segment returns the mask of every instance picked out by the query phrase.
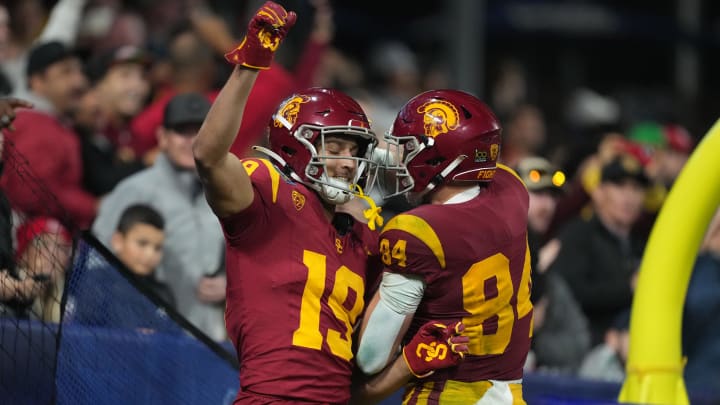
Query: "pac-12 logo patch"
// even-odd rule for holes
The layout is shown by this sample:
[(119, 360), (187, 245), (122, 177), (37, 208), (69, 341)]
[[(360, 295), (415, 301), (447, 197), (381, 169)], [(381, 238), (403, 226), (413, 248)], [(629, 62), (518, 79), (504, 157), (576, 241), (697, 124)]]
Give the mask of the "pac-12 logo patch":
[(274, 117), (274, 127), (282, 127), (288, 124), (292, 127), (295, 123), (301, 107), (301, 104), (306, 103), (310, 101), (309, 97), (303, 95), (299, 95), (290, 98), (285, 101), (278, 110)]
[(418, 113), (423, 114), (424, 129), (426, 136), (435, 137), (448, 132), (457, 128), (459, 123), (459, 114), (454, 105), (449, 102), (442, 100), (435, 100), (422, 104), (417, 110)]
[(293, 190), (291, 194), (291, 197), (296, 210), (300, 211), (304, 206), (305, 202), (305, 196), (295, 190)]

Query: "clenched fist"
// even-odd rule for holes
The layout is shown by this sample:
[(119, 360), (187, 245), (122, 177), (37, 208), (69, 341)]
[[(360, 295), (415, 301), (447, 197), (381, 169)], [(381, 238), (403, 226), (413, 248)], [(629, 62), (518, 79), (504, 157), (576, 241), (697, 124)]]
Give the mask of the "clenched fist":
[(224, 56), (231, 63), (253, 69), (269, 69), (274, 55), (280, 44), (287, 34), (289, 30), (295, 23), (297, 17), (295, 13), (286, 11), (282, 6), (271, 1), (267, 1), (255, 14), (249, 23), (247, 33), (239, 46)]
[(416, 377), (421, 378), (429, 376), (436, 370), (451, 367), (457, 365), (468, 351), (469, 337), (461, 335), (465, 325), (459, 322), (449, 325), (436, 321), (430, 321), (423, 325), (408, 344), (403, 349), (403, 356), (410, 370)]

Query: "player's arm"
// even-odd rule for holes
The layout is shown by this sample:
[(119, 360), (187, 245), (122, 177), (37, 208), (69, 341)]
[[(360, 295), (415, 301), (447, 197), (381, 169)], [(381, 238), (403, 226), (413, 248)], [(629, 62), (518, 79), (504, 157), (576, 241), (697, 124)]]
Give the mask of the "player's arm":
[[(435, 233), (427, 222), (413, 215), (401, 214), (392, 219), (384, 228), (379, 240), (378, 249), (382, 261), (386, 267), (378, 290), (370, 301), (361, 325), (356, 361), (361, 370), (367, 374), (374, 374), (382, 370), (395, 356), (400, 343), (423, 297), (425, 289), (425, 280), (440, 267), (444, 267), (444, 253), (439, 253), (441, 245)], [(443, 260), (435, 258), (439, 254)]]
[(232, 73), (213, 104), (193, 144), (193, 151), (199, 174), (204, 185), (207, 200), (215, 213), (221, 218), (242, 211), (252, 203), (254, 194), (252, 184), (240, 160), (229, 151), (234, 142), (241, 124), (242, 116), (252, 88), (260, 70), (269, 68), (275, 51), (295, 21), (296, 15), (292, 12), (288, 12), (278, 4), (268, 0), (256, 13), (249, 23), (247, 34), (240, 45), (225, 56), (228, 61), (236, 65)]
[(221, 218), (243, 210), (251, 204), (253, 199), (253, 189), (250, 180), (239, 159), (229, 151), (239, 128), (247, 98), (259, 72), (237, 66), (224, 86), (212, 106), (193, 144), (193, 151), (198, 172), (203, 183), (207, 200), (215, 213)]
[(401, 355), (395, 358), (393, 362), (379, 373), (355, 388), (353, 395), (353, 404), (372, 404), (380, 401), (395, 392), (410, 381), (413, 377), (421, 378), (429, 376), (436, 370), (457, 365), (468, 351), (468, 345), (469, 339), (461, 334), (465, 327), (459, 321), (449, 325), (436, 321), (431, 321), (424, 324), (413, 337), (408, 344), (403, 347)]
[(391, 360), (397, 356), (400, 343), (407, 330), (424, 293), (425, 285), (422, 278), (385, 271), (383, 275), (379, 288), (371, 300), (367, 308), (361, 324), (358, 349), (356, 359), (359, 368), (366, 374), (371, 375), (376, 374), (385, 368)]
[[(424, 284), (421, 280), (385, 271), (380, 286), (368, 305), (361, 324), (356, 362), (363, 374), (373, 376), (364, 378), (354, 389), (353, 404), (363, 404), (376, 403), (399, 389), (411, 379), (413, 375), (402, 356), (398, 356), (402, 338), (406, 333), (424, 291)], [(401, 294), (398, 290), (404, 290), (406, 294)]]

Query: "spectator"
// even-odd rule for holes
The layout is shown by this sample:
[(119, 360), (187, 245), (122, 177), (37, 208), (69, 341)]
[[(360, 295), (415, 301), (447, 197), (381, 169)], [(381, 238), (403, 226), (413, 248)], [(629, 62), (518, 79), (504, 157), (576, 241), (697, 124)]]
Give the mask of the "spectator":
[[(174, 307), (174, 297), (169, 287), (155, 278), (155, 271), (163, 256), (163, 246), (165, 237), (163, 217), (153, 208), (145, 204), (136, 204), (128, 207), (123, 211), (111, 240), (112, 250), (129, 271), (135, 286), (139, 286), (142, 290), (149, 290), (169, 307)], [(148, 309), (147, 298), (140, 293), (131, 293), (127, 282), (120, 274), (110, 275), (118, 270), (107, 265), (99, 266), (91, 266), (84, 270), (85, 284), (97, 286), (97, 288), (76, 289), (74, 296), (75, 308), (71, 313), (75, 322), (87, 325), (130, 329), (141, 328), (151, 328), (155, 317), (142, 312)], [(96, 263), (106, 263), (103, 259)]]
[(567, 225), (558, 238), (561, 246), (556, 259), (548, 270), (561, 275), (567, 282), (589, 321), (593, 346), (602, 343), (605, 332), (614, 318), (623, 310), (629, 309), (640, 260), (644, 246), (644, 241), (635, 239), (630, 232), (642, 211), (645, 190), (648, 180), (639, 162), (632, 155), (623, 154), (602, 166), (600, 183), (592, 192), (594, 215), (589, 219), (579, 218)]
[(514, 168), (517, 165), (520, 159), (539, 154), (545, 146), (546, 140), (546, 125), (544, 115), (538, 107), (530, 104), (523, 104), (514, 109), (507, 121), (507, 128), (504, 138), (502, 158), (503, 163)]
[(562, 193), (566, 176), (543, 157), (526, 157), (518, 163), (517, 172), (527, 186), (529, 197), (528, 222), (528, 239), (531, 255), (532, 271), (533, 333), (531, 346), (534, 370), (541, 372), (575, 374), (590, 346), (590, 334), (586, 318), (564, 279), (555, 273), (546, 271), (555, 258), (559, 249), (558, 240), (543, 245), (542, 236), (548, 229), (559, 197)]
[(225, 330), (222, 304), (225, 297), (225, 277), (221, 263), (223, 244), (223, 235), (219, 224), (203, 196), (202, 187), (196, 172), (192, 151), (192, 143), (206, 115), (210, 105), (205, 96), (195, 93), (186, 93), (174, 97), (166, 107), (163, 124), (157, 131), (161, 151), (153, 166), (125, 179), (103, 200), (98, 217), (93, 226), (93, 231), (101, 242), (109, 246), (120, 216), (128, 206), (139, 203), (145, 203), (157, 210), (167, 220), (166, 229), (165, 253), (158, 271), (158, 278), (169, 285), (177, 301), (177, 310), (201, 330), (216, 340), (225, 339)]
[(10, 9), (12, 33), (4, 58), (0, 59), (2, 70), (7, 76), (13, 88), (13, 95), (28, 99), (27, 91), (29, 87), (27, 72), (30, 54), (33, 48), (51, 42), (58, 42), (69, 48), (74, 48), (83, 9), (87, 0), (58, 0), (48, 14), (41, 0), (16, 1)]
[(643, 214), (634, 228), (635, 233), (647, 238), (668, 193), (693, 150), (694, 142), (686, 129), (681, 126), (672, 124), (662, 125), (652, 122), (645, 122), (634, 125), (629, 132), (629, 137), (643, 152), (647, 157), (646, 172), (651, 182), (651, 186), (647, 192)]
[(156, 89), (152, 102), (136, 115), (131, 122), (132, 139), (136, 146), (135, 152), (146, 161), (152, 161), (157, 151), (157, 139), (156, 135), (157, 127), (161, 125), (163, 111), (169, 100), (177, 94), (188, 93), (201, 93), (207, 95), (209, 100), (213, 100), (217, 95), (217, 91), (214, 87), (215, 81), (215, 63), (212, 52), (208, 46), (188, 23), (177, 27), (168, 44), (168, 57), (171, 70), (171, 83)]
[(47, 322), (59, 323), (61, 314), (61, 299), (63, 291), (66, 271), (69, 265), (72, 251), (72, 239), (70, 234), (57, 220), (47, 217), (37, 217), (20, 225), (17, 229), (16, 234), (17, 246), (16, 255), (18, 266), (22, 268), (24, 273), (20, 277), (31, 277), (42, 286), (32, 304), (31, 317)]
[[(35, 110), (20, 110), (14, 123), (15, 131), (6, 135), (14, 146), (13, 156), (28, 159), (30, 173), (37, 177), (57, 199), (58, 204), (38, 198), (33, 189), (27, 185), (26, 170), (15, 169), (6, 173), (1, 182), (7, 193), (14, 208), (30, 216), (49, 215), (82, 227), (88, 227), (95, 216), (97, 208), (97, 199), (82, 187), (82, 164), (78, 137), (71, 127), (68, 119), (77, 109), (88, 84), (82, 70), (80, 60), (69, 48), (58, 42), (50, 42), (36, 47), (30, 52), (27, 74), (31, 92), (29, 100), (35, 104)], [(8, 153), (7, 147), (4, 154), (7, 159)]]
[(627, 361), (629, 349), (629, 333), (630, 311), (626, 310), (618, 314), (605, 333), (603, 342), (593, 348), (586, 356), (583, 361), (578, 374), (582, 378), (619, 383), (625, 379), (625, 365)]
[(126, 208), (122, 214), (111, 240), (112, 250), (127, 267), (140, 283), (146, 286), (171, 306), (174, 306), (175, 300), (169, 287), (156, 279), (155, 272), (163, 257), (165, 234), (165, 222), (161, 214), (151, 207), (143, 204), (137, 204)]
[[(10, 204), (2, 189), (0, 189), (0, 316), (23, 316), (28, 303), (32, 301), (40, 290), (40, 286), (31, 276), (21, 279), (16, 267), (13, 246), (13, 224)], [(0, 130), (10, 129), (15, 116), (15, 109), (20, 107), (31, 108), (33, 105), (22, 100), (4, 97), (0, 99)], [(2, 177), (3, 165), (2, 156), (4, 133), (0, 131), (0, 177)]]
[(123, 46), (106, 51), (90, 61), (87, 71), (94, 84), (92, 89), (85, 96), (81, 105), (85, 108), (76, 115), (76, 128), (81, 135), (83, 166), (83, 179), (86, 188), (95, 195), (100, 196), (107, 194), (124, 178), (144, 168), (139, 149), (131, 133), (129, 125), (130, 121), (143, 108), (149, 89), (145, 70), (150, 61), (143, 50), (130, 46)]

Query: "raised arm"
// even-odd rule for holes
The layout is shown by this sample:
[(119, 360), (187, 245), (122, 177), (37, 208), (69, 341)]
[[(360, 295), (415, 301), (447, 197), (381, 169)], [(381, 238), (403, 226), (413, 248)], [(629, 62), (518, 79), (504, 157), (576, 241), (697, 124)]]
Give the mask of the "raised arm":
[(239, 46), (224, 57), (236, 66), (211, 108), (194, 142), (193, 149), (198, 171), (205, 188), (206, 198), (217, 216), (225, 217), (241, 211), (248, 207), (253, 201), (253, 190), (250, 180), (239, 159), (229, 151), (236, 137), (242, 121), (242, 115), (259, 70), (268, 69), (277, 48), (296, 20), (296, 15), (292, 12), (288, 12), (278, 4), (268, 1), (258, 10), (249, 23), (247, 34)]

